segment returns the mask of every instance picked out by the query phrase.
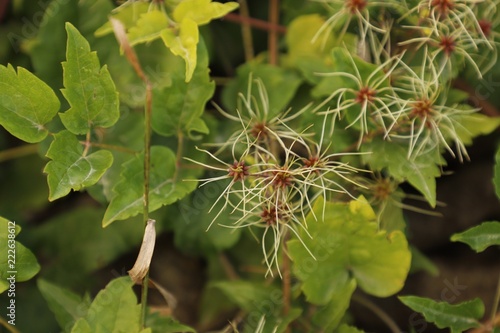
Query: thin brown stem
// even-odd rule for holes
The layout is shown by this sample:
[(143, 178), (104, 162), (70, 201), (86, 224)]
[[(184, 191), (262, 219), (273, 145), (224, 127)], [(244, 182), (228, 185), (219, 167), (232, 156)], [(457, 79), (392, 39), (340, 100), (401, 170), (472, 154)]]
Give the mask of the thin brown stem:
[(84, 143), (84, 150), (82, 154), (82, 155), (84, 158), (87, 154), (89, 150), (90, 146), (91, 138), (91, 134), (90, 130), (89, 130), (86, 135), (86, 139)]
[[(99, 148), (112, 150), (125, 153), (132, 154), (138, 154), (139, 152), (129, 148), (121, 146), (107, 144), (101, 143), (89, 142), (88, 144), (89, 146)], [(81, 141), (79, 142), (83, 145), (87, 144), (86, 141)]]
[(36, 144), (28, 144), (30, 145), (25, 145), (13, 148), (8, 149), (3, 151), (0, 151), (0, 162), (4, 162), (5, 161), (22, 157), (37, 153), (39, 146)]
[(224, 271), (229, 280), (238, 280), (239, 278), (238, 274), (231, 263), (227, 257), (223, 252), (219, 256), (219, 261), (220, 261)]
[(382, 309), (377, 305), (368, 299), (362, 296), (354, 294), (352, 297), (352, 300), (362, 305), (370, 310), (382, 320), (387, 326), (392, 333), (397, 333), (401, 332), (401, 330), (392, 318)]
[[(253, 38), (252, 35), (251, 26), (248, 20), (245, 20), (242, 24), (242, 35), (243, 45), (246, 63), (254, 58)], [(246, 0), (239, 0), (241, 17), (248, 18), (250, 17), (247, 2)]]
[[(278, 32), (274, 29), (269, 31), (268, 36), (268, 41), (269, 63), (272, 65), (276, 65), (278, 61)], [(279, 0), (271, 0), (269, 4), (269, 19), (270, 23), (274, 26), (279, 26)]]
[[(291, 305), (291, 261), (286, 249), (286, 243), (289, 239), (290, 235), (287, 230), (283, 238), (283, 260), (282, 264), (283, 276), (282, 288), (283, 296), (283, 315), (286, 316), (289, 314)], [(291, 328), (287, 327), (285, 331), (287, 333), (291, 333)]]
[(266, 21), (254, 18), (248, 17), (244, 17), (238, 14), (230, 13), (225, 16), (225, 20), (241, 24), (245, 23), (249, 25), (253, 28), (266, 31), (274, 30), (280, 34), (285, 34), (287, 30), (284, 26), (276, 25)]
[(8, 323), (3, 317), (0, 317), (0, 322), (1, 326), (3, 326), (9, 331), (7, 332), (16, 333), (20, 333), (20, 331), (18, 330), (13, 326), (9, 324)]
[(499, 309), (500, 301), (500, 274), (499, 277), (497, 284), (497, 287), (494, 300), (492, 306), (491, 318), (492, 328), (492, 332), (493, 330), (494, 324), (497, 313)]

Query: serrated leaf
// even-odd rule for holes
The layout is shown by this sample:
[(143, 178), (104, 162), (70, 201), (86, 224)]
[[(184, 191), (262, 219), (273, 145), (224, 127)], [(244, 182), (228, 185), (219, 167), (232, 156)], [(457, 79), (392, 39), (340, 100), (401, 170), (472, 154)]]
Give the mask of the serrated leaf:
[(54, 314), (59, 325), (63, 330), (65, 332), (71, 332), (72, 327), (78, 319), (85, 316), (90, 305), (91, 304), (78, 295), (67, 289), (58, 286), (42, 279), (38, 279), (37, 284), (39, 290), (46, 301), (50, 309)]
[(424, 154), (411, 158), (407, 158), (407, 149), (399, 144), (376, 138), (371, 142), (362, 146), (363, 151), (371, 153), (363, 156), (365, 160), (370, 166), (373, 171), (381, 171), (385, 169), (396, 181), (407, 181), (419, 191), (423, 194), (425, 198), (433, 208), (436, 204), (436, 183), (435, 178), (441, 175), (438, 165), (444, 163), (441, 159), (437, 159), (433, 154)]
[[(242, 92), (245, 96), (248, 90), (249, 78), (250, 74), (254, 80), (259, 79), (261, 80), (267, 92), (269, 105), (267, 106), (269, 110), (268, 119), (272, 118), (281, 112), (284, 112), (303, 80), (293, 71), (267, 64), (247, 63), (238, 68), (236, 79), (230, 82), (222, 92), (222, 101), (227, 111), (233, 114), (236, 114), (238, 94)], [(257, 84), (253, 80), (251, 89), (254, 96), (257, 96), (258, 89)], [(264, 110), (260, 97), (256, 97), (258, 107), (262, 110)]]
[(192, 20), (188, 18), (184, 18), (180, 23), (178, 28), (178, 32), (176, 32), (171, 29), (164, 29), (161, 33), (161, 37), (163, 41), (173, 54), (182, 57), (185, 61), (185, 82), (189, 82), (191, 79), (197, 63), (197, 44), (199, 40), (199, 36), (198, 25)]
[(422, 313), (427, 321), (433, 323), (439, 328), (450, 328), (452, 333), (459, 333), (471, 328), (479, 327), (481, 324), (477, 321), (484, 315), (484, 304), (479, 298), (454, 305), (444, 302), (436, 302), (430, 299), (414, 296), (399, 296), (400, 301), (415, 311)]
[(60, 105), (59, 101), (53, 90), (46, 84), (24, 68), (18, 66), (17, 73), (11, 65), (5, 66), (0, 65), (0, 124), (10, 133), (20, 139), (27, 142), (33, 143), (42, 141), (47, 136), (48, 132), (44, 125), (48, 123), (58, 112)]
[[(170, 204), (180, 199), (193, 190), (196, 186), (196, 182), (183, 182), (180, 174), (176, 179), (176, 155), (169, 149), (162, 146), (151, 146), (151, 158), (149, 208), (150, 212), (157, 210), (162, 206)], [(120, 181), (113, 188), (114, 196), (107, 209), (102, 222), (104, 227), (117, 220), (122, 220), (141, 213), (143, 209), (143, 187), (144, 169), (143, 154), (135, 157), (123, 165)]]
[[(82, 332), (87, 332), (89, 327), (91, 332), (128, 333), (135, 333), (140, 331), (140, 305), (137, 304), (137, 299), (132, 289), (133, 282), (128, 276), (115, 279), (108, 283), (105, 289), (101, 290), (93, 301), (84, 317), (78, 320), (71, 333)], [(82, 324), (83, 320), (87, 324)]]
[[(29, 280), (39, 272), (40, 268), (36, 258), (32, 252), (19, 242), (12, 238), (9, 227), (13, 222), (9, 221), (2, 217), (0, 217), (0, 250), (2, 254), (0, 258), (0, 293), (2, 293), (9, 288), (9, 280), (6, 279), (15, 276), (15, 282), (21, 282)], [(20, 228), (16, 225), (14, 228), (15, 232), (12, 234), (16, 235), (20, 232)], [(11, 266), (12, 262), (12, 256), (15, 252), (15, 262), (14, 266)]]
[(181, 132), (191, 137), (193, 132), (208, 133), (208, 129), (204, 122), (200, 118), (204, 111), (206, 102), (211, 98), (215, 89), (214, 81), (210, 81), (208, 66), (208, 55), (203, 41), (200, 41), (197, 52), (197, 63), (192, 78), (189, 82), (185, 82), (184, 75), (172, 76), (172, 84), (164, 88), (158, 88), (154, 90), (152, 124), (153, 129), (159, 134), (167, 136), (175, 135)]
[[(384, 297), (394, 294), (402, 288), (410, 267), (411, 256), (406, 238), (402, 232), (396, 231), (389, 233), (383, 230), (378, 230), (375, 213), (363, 197), (347, 204), (326, 202), (320, 197), (312, 208), (316, 217), (325, 216), (317, 222), (311, 212), (307, 217), (308, 232), (312, 237), (302, 230), (288, 242), (288, 249), (292, 259), (295, 263), (294, 272), (302, 282), (302, 289), (309, 301), (315, 304), (324, 305), (331, 301), (334, 295), (345, 291), (353, 281), (367, 293), (379, 297)], [(312, 258), (307, 249), (315, 256), (316, 260)], [(296, 237), (301, 237), (304, 245)], [(299, 264), (308, 262), (312, 265)]]
[(141, 43), (150, 42), (160, 37), (161, 31), (168, 28), (169, 24), (168, 19), (164, 12), (157, 10), (153, 10), (146, 13), (141, 14), (135, 25), (129, 29), (127, 34), (129, 41), (132, 46)]
[(96, 53), (90, 51), (90, 47), (87, 41), (71, 23), (67, 23), (66, 28), (68, 36), (66, 56), (66, 60), (63, 64), (64, 88), (62, 93), (71, 106), (69, 110), (60, 114), (61, 119), (65, 127), (71, 132), (75, 134), (85, 134), (93, 127), (110, 127), (119, 119), (119, 104), (118, 95), (113, 81), (107, 69), (106, 65), (101, 68)]
[(469, 229), (461, 233), (456, 233), (451, 236), (451, 241), (457, 242), (462, 242), (468, 245), (477, 252), (482, 252), (488, 247), (494, 245), (500, 245), (500, 222), (496, 221), (490, 222), (484, 222), (479, 225)]
[(51, 144), (46, 155), (50, 159), (43, 171), (48, 174), (49, 196), (49, 200), (52, 201), (67, 195), (71, 189), (77, 191), (81, 189), (92, 185), (96, 183), (108, 168), (112, 165), (113, 160), (113, 156), (108, 150), (101, 150), (85, 156), (83, 155), (84, 149), (76, 137), (68, 131), (62, 131), (54, 135), (54, 140)]
[(174, 9), (173, 16), (175, 21), (180, 22), (186, 18), (187, 18), (193, 21), (198, 25), (208, 24), (212, 20), (223, 16), (239, 7), (238, 2), (227, 2), (223, 4), (209, 0), (184, 0)]

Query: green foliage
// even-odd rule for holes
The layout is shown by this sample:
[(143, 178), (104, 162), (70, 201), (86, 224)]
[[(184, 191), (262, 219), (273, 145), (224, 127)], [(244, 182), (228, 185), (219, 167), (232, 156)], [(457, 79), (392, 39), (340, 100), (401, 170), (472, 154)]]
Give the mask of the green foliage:
[[(0, 209), (23, 222), (22, 242), (36, 253), (43, 267), (37, 286), (62, 332), (196, 332), (174, 318), (138, 301), (130, 277), (114, 278), (93, 300), (85, 290), (96, 290), (97, 283), (126, 272), (131, 266), (149, 219), (157, 220), (155, 232), (189, 256), (201, 257), (206, 266), (202, 275), (204, 288), (197, 326), (216, 331), (215, 322), (245, 333), (318, 332), (360, 333), (360, 329), (349, 325), (351, 301), (361, 301), (356, 288), (373, 297), (392, 297), (406, 285), (408, 275), (420, 270), (436, 276), (437, 266), (407, 240), (406, 211), (437, 214), (409, 204), (409, 198), (437, 207), (436, 180), (445, 174), (448, 159), (469, 160), (467, 148), (479, 136), (493, 133), (500, 125), (500, 118), (479, 113), (483, 96), (475, 100), (480, 107), (469, 106), (474, 84), (498, 74), (497, 49), (500, 30), (493, 0), (469, 1), (446, 6), (435, 1), (337, 1), (309, 2), (290, 0), (268, 4), (249, 2), (221, 23), (211, 23), (237, 9), (239, 3), (203, 0), (125, 1), (53, 1), (41, 10), (17, 0), (0, 31), (14, 44), (10, 30), (25, 35), (16, 58), (5, 53), (8, 42), (0, 44), (0, 125), (6, 130), (0, 134)], [(456, 332), (479, 326), (485, 308), (479, 299), (454, 305), (413, 296), (402, 296), (401, 301), (439, 327)], [(7, 228), (8, 221), (0, 217), (0, 246), (6, 254), (10, 243), (16, 246), (16, 282), (28, 281), (41, 269), (33, 253), (18, 242), (9, 242), (21, 228)], [(451, 240), (467, 243), (477, 253), (500, 243), (499, 222), (490, 221), (451, 236)], [(0, 260), (0, 293), (8, 289), (9, 261)], [(500, 199), (500, 148), (496, 156), (494, 187)], [(185, 289), (161, 285), (152, 277), (170, 307), (176, 301), (163, 289)], [(267, 45), (259, 45), (262, 38), (255, 26), (268, 31)], [(27, 333), (39, 329), (34, 321), (25, 320)], [(31, 34), (26, 17), (38, 18)], [(404, 193), (410, 184), (420, 195)], [(136, 261), (149, 267), (141, 252)], [(147, 278), (141, 287), (143, 295), (148, 293)], [(154, 255), (152, 265), (165, 266)], [(45, 173), (48, 185), (39, 189)], [(382, 310), (373, 311), (389, 322)], [(142, 244), (154, 244), (146, 237)]]
[[(0, 249), (3, 253), (0, 262), (0, 294), (10, 288), (10, 281), (14, 283), (26, 281), (30, 279), (40, 271), (40, 266), (34, 254), (20, 242), (16, 241), (14, 236), (18, 235), (21, 229), (16, 223), (14, 227), (12, 222), (0, 216)], [(6, 280), (9, 278), (11, 279), (14, 275), (15, 279), (13, 280)], [(15, 293), (15, 286), (14, 288), (14, 295)]]
[(496, 221), (491, 222), (484, 222), (479, 225), (469, 229), (461, 233), (456, 233), (451, 236), (451, 240), (455, 242), (459, 241), (468, 244), (471, 248), (477, 252), (482, 252), (488, 247), (494, 245), (500, 245), (500, 222)]
[[(298, 236), (302, 238), (304, 246), (294, 237), (288, 244), (291, 258), (297, 263), (294, 268), (294, 272), (302, 282), (302, 289), (310, 302), (317, 304), (325, 304), (336, 297), (340, 293), (344, 294), (357, 285), (369, 294), (381, 297), (386, 297), (395, 293), (402, 288), (409, 269), (411, 256), (405, 236), (399, 231), (394, 231), (387, 235), (385, 231), (379, 231), (375, 222), (376, 217), (372, 209), (364, 199), (360, 198), (347, 204), (324, 203), (321, 199), (317, 202), (312, 211), (317, 216), (322, 216), (321, 220), (316, 221), (311, 212), (306, 220), (310, 237), (304, 232), (299, 232)], [(310, 267), (300, 263), (307, 263), (312, 254), (318, 263)]]
[(68, 35), (67, 43), (66, 62), (63, 63), (64, 81), (64, 88), (62, 93), (72, 107), (60, 115), (62, 122), (67, 129), (74, 134), (85, 134), (93, 127), (109, 127), (115, 124), (119, 116), (118, 94), (106, 66), (100, 67), (99, 61), (95, 52), (90, 52), (90, 47), (88, 43), (75, 27), (67, 22), (66, 27)]
[(47, 152), (46, 156), (52, 160), (46, 164), (44, 171), (48, 176), (48, 183), (50, 192), (49, 197), (50, 201), (66, 196), (72, 189), (77, 191), (81, 189), (95, 184), (114, 161), (111, 152), (104, 150), (100, 150), (88, 155), (85, 154), (83, 146), (79, 142), (76, 136), (67, 131), (62, 131), (54, 135), (54, 140), (51, 144)]
[(0, 66), (0, 76), (2, 79), (0, 93), (0, 124), (13, 135), (24, 141), (32, 143), (41, 141), (47, 136), (48, 132), (45, 126), (56, 114), (59, 109), (60, 104), (52, 89), (39, 79), (24, 68), (18, 68), (17, 73), (11, 65), (6, 66), (8, 67)]
[(484, 315), (484, 305), (482, 301), (477, 298), (473, 300), (464, 302), (458, 304), (452, 305), (446, 302), (436, 302), (430, 299), (413, 296), (402, 296), (398, 298), (406, 305), (412, 309), (423, 314), (427, 321), (435, 323), (438, 328), (450, 328), (452, 333), (459, 333), (471, 328), (480, 327), (479, 319)]

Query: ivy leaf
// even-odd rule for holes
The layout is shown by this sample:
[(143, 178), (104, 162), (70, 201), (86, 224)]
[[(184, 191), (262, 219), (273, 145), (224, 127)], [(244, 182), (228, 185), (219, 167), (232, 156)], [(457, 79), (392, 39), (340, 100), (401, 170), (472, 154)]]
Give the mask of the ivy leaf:
[(160, 37), (161, 31), (165, 29), (169, 26), (168, 17), (161, 11), (157, 10), (153, 10), (148, 12), (141, 15), (137, 22), (135, 26), (131, 27), (128, 31), (128, 37), (129, 41), (132, 46), (141, 43), (150, 42)]
[(89, 308), (86, 315), (78, 320), (71, 332), (73, 333), (86, 332), (110, 332), (131, 333), (142, 332), (140, 329), (140, 305), (137, 304), (137, 299), (132, 289), (133, 281), (127, 276), (112, 280), (106, 287), (98, 293)]
[[(285, 111), (287, 106), (295, 95), (298, 88), (303, 80), (293, 71), (278, 67), (266, 64), (250, 63), (246, 63), (238, 68), (237, 73), (237, 78), (229, 83), (223, 91), (222, 96), (223, 103), (227, 110), (234, 113), (237, 108), (238, 93), (246, 94), (248, 90), (249, 78), (251, 74), (254, 80), (260, 79), (264, 85), (268, 94), (269, 110), (268, 119), (272, 118), (281, 112)], [(252, 80), (252, 93), (256, 96), (259, 90), (256, 83)], [(261, 103), (261, 99), (257, 97), (257, 102), (260, 109), (265, 110)]]
[(60, 105), (59, 101), (53, 90), (46, 84), (24, 68), (18, 66), (17, 73), (11, 65), (5, 66), (0, 65), (0, 124), (9, 132), (13, 135), (22, 140), (31, 143), (40, 142), (47, 136), (48, 132), (44, 125), (48, 123), (58, 112)]
[(66, 57), (67, 61), (63, 63), (64, 89), (61, 91), (71, 106), (71, 108), (65, 112), (60, 114), (61, 119), (65, 127), (74, 134), (85, 134), (94, 126), (109, 127), (115, 124), (119, 117), (119, 105), (118, 94), (106, 66), (100, 67), (99, 61), (95, 52), (91, 52), (89, 44), (74, 26), (70, 23), (66, 23), (66, 28), (68, 35)]
[(183, 75), (173, 76), (171, 85), (167, 87), (154, 89), (152, 124), (154, 130), (158, 133), (165, 136), (175, 135), (181, 132), (191, 136), (193, 131), (201, 133), (208, 133), (208, 129), (204, 121), (200, 119), (205, 107), (206, 102), (211, 98), (215, 89), (214, 81), (210, 81), (208, 66), (208, 56), (206, 48), (202, 40), (200, 41), (197, 52), (198, 61), (191, 80), (188, 82), (184, 82)]
[[(347, 290), (353, 281), (367, 293), (379, 297), (384, 297), (394, 294), (402, 288), (410, 267), (411, 256), (406, 238), (400, 230), (389, 233), (383, 230), (378, 230), (375, 213), (363, 197), (357, 200), (346, 204), (325, 202), (322, 198), (318, 198), (313, 208), (316, 217), (324, 216), (324, 220), (316, 221), (311, 212), (306, 218), (310, 238), (305, 230), (300, 230), (288, 243), (288, 247), (291, 258), (295, 262), (294, 273), (302, 282), (302, 289), (309, 301), (315, 304), (324, 305), (331, 301), (334, 296), (340, 293), (348, 294)], [(315, 256), (316, 260), (312, 258), (307, 249)], [(297, 237), (301, 238), (303, 245)]]
[(66, 289), (58, 286), (42, 279), (38, 279), (37, 284), (39, 290), (46, 301), (50, 309), (54, 314), (59, 325), (65, 332), (71, 332), (71, 328), (78, 319), (86, 315), (91, 302)]
[(89, 155), (83, 156), (84, 149), (76, 137), (68, 131), (62, 131), (54, 135), (54, 140), (51, 144), (47, 152), (46, 156), (51, 159), (44, 168), (44, 172), (48, 174), (49, 196), (49, 200), (52, 201), (67, 195), (71, 189), (77, 191), (81, 189), (92, 185), (96, 183), (108, 168), (112, 165), (113, 159), (113, 155), (108, 150), (100, 150)]
[(433, 208), (436, 204), (436, 183), (435, 178), (440, 176), (441, 174), (438, 164), (445, 164), (440, 157), (436, 158), (433, 154), (422, 154), (410, 159), (407, 158), (407, 149), (401, 145), (396, 143), (387, 141), (380, 138), (376, 138), (371, 142), (362, 146), (364, 152), (378, 152), (364, 155), (365, 162), (368, 163), (373, 171), (381, 171), (386, 169), (395, 180), (400, 182), (407, 181), (424, 195), (425, 198)]
[(484, 315), (484, 304), (479, 298), (454, 305), (444, 302), (436, 302), (430, 299), (414, 296), (399, 296), (399, 300), (413, 310), (422, 313), (427, 321), (433, 323), (439, 328), (450, 328), (451, 333), (459, 333), (471, 328), (479, 327), (480, 323), (477, 321)]
[(500, 222), (496, 221), (491, 222), (484, 222), (479, 225), (469, 229), (461, 233), (456, 233), (451, 236), (451, 241), (457, 242), (457, 241), (465, 243), (477, 252), (482, 252), (488, 247), (494, 245), (500, 245)]
[[(2, 293), (9, 288), (9, 280), (6, 280), (14, 274), (9, 272), (16, 271), (15, 276), (15, 282), (21, 282), (29, 280), (39, 272), (40, 268), (36, 258), (33, 253), (19, 242), (17, 240), (13, 243), (8, 241), (13, 239), (11, 235), (17, 235), (20, 231), (20, 227), (16, 224), (14, 233), (9, 233), (9, 227), (13, 222), (7, 220), (0, 216), (0, 250), (2, 254), (0, 258), (0, 293)], [(12, 250), (15, 250), (15, 267), (10, 266), (9, 259), (13, 258), (8, 256), (12, 254)]]
[(198, 26), (196, 22), (187, 17), (180, 22), (177, 33), (170, 29), (165, 29), (161, 31), (161, 37), (163, 41), (173, 54), (182, 57), (185, 61), (185, 82), (189, 82), (191, 79), (197, 63), (197, 44), (199, 40), (199, 35)]
[(174, 9), (173, 16), (175, 21), (182, 22), (186, 18), (190, 19), (198, 25), (203, 25), (208, 23), (214, 19), (219, 18), (236, 9), (240, 5), (236, 2), (227, 2), (223, 4), (216, 2), (211, 2), (211, 0), (184, 0)]
[[(183, 182), (177, 180), (176, 176), (176, 155), (169, 149), (162, 146), (151, 146), (151, 153), (150, 183), (149, 208), (150, 212), (157, 210), (162, 206), (170, 204), (178, 200), (194, 190), (196, 186), (196, 182)], [(120, 180), (113, 189), (114, 195), (106, 211), (102, 223), (104, 227), (117, 220), (122, 220), (136, 215), (142, 212), (143, 208), (143, 193), (144, 171), (143, 154), (142, 154), (123, 164), (123, 167)]]

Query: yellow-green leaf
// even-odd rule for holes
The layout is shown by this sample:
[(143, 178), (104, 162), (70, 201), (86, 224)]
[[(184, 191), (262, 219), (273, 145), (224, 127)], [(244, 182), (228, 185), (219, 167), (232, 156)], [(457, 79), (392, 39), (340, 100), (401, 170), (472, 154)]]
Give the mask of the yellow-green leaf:
[[(150, 6), (150, 3), (141, 1), (127, 1), (122, 5), (113, 10), (111, 17), (118, 20), (123, 23), (126, 28), (132, 27), (142, 14), (147, 12)], [(113, 27), (109, 21), (95, 31), (95, 35), (99, 37), (106, 35), (113, 32)]]
[(490, 133), (500, 126), (500, 117), (489, 117), (479, 113), (473, 113), (459, 116), (456, 120), (460, 124), (455, 126), (456, 134), (465, 145), (469, 145), (472, 144), (472, 140), (476, 137), (480, 135), (485, 135)]
[(150, 42), (160, 37), (161, 31), (168, 27), (168, 19), (166, 15), (162, 11), (156, 10), (151, 11), (141, 15), (135, 26), (131, 27), (128, 32), (128, 38), (131, 45), (135, 45), (141, 43)]
[(187, 18), (193, 21), (198, 25), (208, 24), (213, 19), (219, 18), (236, 9), (240, 5), (236, 2), (229, 2), (225, 3), (211, 2), (211, 0), (183, 0), (175, 9), (173, 15), (175, 21), (180, 22)]
[(161, 37), (165, 44), (171, 51), (174, 54), (181, 57), (185, 60), (186, 68), (186, 74), (185, 81), (188, 82), (191, 80), (193, 73), (196, 67), (197, 59), (197, 44), (199, 40), (199, 35), (198, 26), (195, 21), (189, 18), (185, 18), (180, 22), (178, 33), (175, 32), (171, 29), (164, 29), (161, 33)]
[[(402, 288), (410, 267), (411, 256), (406, 238), (402, 232), (396, 231), (389, 233), (383, 230), (378, 230), (375, 214), (367, 202), (362, 198), (347, 204), (326, 202), (320, 197), (315, 204), (313, 210), (315, 214), (310, 213), (307, 217), (308, 233), (302, 229), (288, 243), (288, 247), (291, 258), (295, 262), (294, 272), (302, 283), (302, 289), (310, 302), (322, 305), (331, 301), (335, 295), (347, 290), (353, 281), (366, 292), (375, 296), (384, 297), (394, 294)], [(311, 257), (307, 249), (314, 255), (315, 259)], [(325, 216), (317, 221), (314, 216), (318, 217)], [(298, 238), (302, 239), (303, 245)]]

